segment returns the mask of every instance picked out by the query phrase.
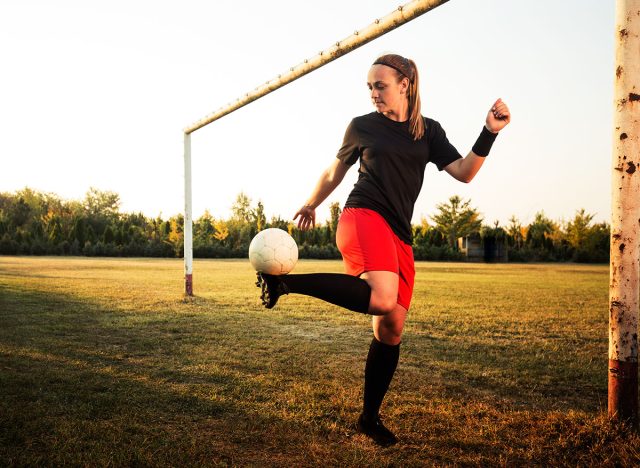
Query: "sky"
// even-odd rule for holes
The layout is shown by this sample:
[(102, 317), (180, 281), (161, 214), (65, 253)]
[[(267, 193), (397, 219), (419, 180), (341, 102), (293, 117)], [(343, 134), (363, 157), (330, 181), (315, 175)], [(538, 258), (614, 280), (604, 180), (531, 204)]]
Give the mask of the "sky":
[[(513, 214), (523, 223), (531, 222), (538, 210), (555, 220), (570, 220), (581, 207), (595, 216), (594, 221), (609, 221), (612, 142), (615, 2), (596, 0), (453, 0), (341, 58), (192, 134), (193, 214), (196, 219), (207, 209), (214, 217), (227, 217), (238, 192), (264, 204), (268, 218), (276, 214), (288, 220), (304, 204), (322, 171), (333, 161), (350, 119), (373, 111), (366, 85), (367, 70), (378, 55), (391, 52), (412, 58), (420, 68), (422, 114), (439, 121), (460, 153), (466, 156), (480, 131), (489, 107), (499, 97), (511, 108), (512, 122), (499, 135), (482, 169), (471, 183), (463, 184), (428, 164), (423, 187), (414, 210), (413, 223), (436, 213), (436, 205), (460, 194), (482, 213), (486, 223), (506, 225)], [(256, 1), (230, 2), (197, 0), (71, 1), (3, 0), (0, 4), (0, 192), (12, 192), (26, 187), (56, 194), (65, 199), (82, 199), (90, 186), (119, 193), (122, 211), (167, 217), (184, 211), (183, 160), (183, 128), (394, 10), (403, 0)], [(357, 178), (356, 166), (317, 211), (319, 220), (327, 219), (329, 202), (344, 202)]]

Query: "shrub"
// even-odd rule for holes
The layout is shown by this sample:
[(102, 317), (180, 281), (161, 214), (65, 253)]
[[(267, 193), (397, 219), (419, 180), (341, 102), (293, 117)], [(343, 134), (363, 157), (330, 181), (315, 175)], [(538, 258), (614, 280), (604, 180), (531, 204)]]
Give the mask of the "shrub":
[(16, 255), (18, 252), (20, 247), (18, 243), (12, 239), (10, 237), (8, 234), (4, 234), (0, 240), (0, 254), (7, 255)]
[(417, 260), (444, 261), (461, 261), (465, 260), (465, 256), (460, 252), (455, 250), (448, 245), (445, 244), (440, 246), (432, 245), (424, 245), (414, 246), (414, 258)]
[(299, 250), (298, 254), (299, 258), (312, 259), (342, 259), (341, 255), (336, 246), (331, 244), (325, 245), (308, 245), (304, 244), (298, 248)]
[(83, 254), (86, 256), (94, 256), (95, 254), (95, 249), (91, 241), (86, 241), (83, 248)]
[(78, 255), (82, 254), (82, 251), (80, 247), (80, 243), (78, 239), (74, 239), (70, 246), (70, 254), (73, 255)]
[(36, 241), (31, 245), (29, 254), (38, 256), (47, 254), (47, 246), (43, 243), (40, 241)]
[(61, 242), (58, 246), (60, 254), (65, 255), (69, 255), (71, 252), (71, 245), (68, 241), (64, 240), (66, 241)]

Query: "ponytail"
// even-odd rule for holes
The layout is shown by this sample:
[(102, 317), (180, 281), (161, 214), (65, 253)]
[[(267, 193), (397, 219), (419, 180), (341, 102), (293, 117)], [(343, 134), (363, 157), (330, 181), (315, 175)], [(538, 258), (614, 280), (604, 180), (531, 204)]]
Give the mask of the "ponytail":
[(419, 76), (416, 64), (412, 60), (408, 60), (413, 70), (414, 79), (409, 81), (408, 95), (409, 107), (409, 129), (415, 140), (419, 140), (424, 136), (425, 130), (425, 125), (424, 120), (421, 114), (421, 102), (419, 92)]

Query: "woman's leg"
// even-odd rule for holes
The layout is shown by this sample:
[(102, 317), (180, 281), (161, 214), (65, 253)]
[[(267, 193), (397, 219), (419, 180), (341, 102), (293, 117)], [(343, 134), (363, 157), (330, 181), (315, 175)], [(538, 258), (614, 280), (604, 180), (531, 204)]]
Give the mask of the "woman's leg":
[(262, 273), (258, 275), (257, 285), (262, 288), (262, 297), (263, 305), (268, 308), (274, 307), (279, 297), (284, 294), (294, 293), (311, 296), (354, 311), (374, 315), (384, 315), (393, 311), (395, 306), (398, 292), (398, 274), (387, 271), (372, 271), (363, 273), (360, 277), (345, 274), (327, 273), (304, 274), (276, 276)]
[(377, 340), (385, 344), (393, 346), (400, 344), (405, 321), (407, 314), (407, 309), (396, 303), (393, 312), (383, 316), (376, 316), (372, 317), (372, 325), (374, 336)]
[(398, 296), (399, 278), (399, 274), (388, 271), (368, 271), (359, 276), (368, 284), (371, 289), (371, 295), (368, 309), (368, 313), (375, 316), (385, 316), (395, 311)]
[(403, 327), (408, 311), (397, 303), (393, 312), (384, 316), (374, 316), (372, 320), (374, 336), (370, 346), (365, 368), (363, 410), (358, 422), (358, 430), (367, 435), (380, 445), (390, 445), (397, 442), (396, 436), (381, 423), (379, 416), (379, 410), (394, 374), (399, 360), (399, 351)]
[(385, 446), (398, 442), (396, 436), (384, 426), (379, 417), (380, 407), (394, 375), (399, 358), (400, 345), (404, 326), (411, 300), (413, 290), (415, 270), (412, 250), (409, 246), (398, 241), (399, 277), (397, 299), (397, 303), (391, 313), (381, 316), (372, 316), (372, 325), (374, 336), (370, 346), (365, 369), (364, 397), (363, 412), (358, 421), (358, 430), (372, 438), (376, 443)]
[(372, 325), (374, 336), (370, 348), (365, 369), (364, 403), (363, 414), (370, 419), (374, 419), (378, 417), (380, 407), (395, 372), (397, 366), (402, 333), (407, 313), (407, 309), (396, 303), (394, 311), (384, 316), (372, 316)]

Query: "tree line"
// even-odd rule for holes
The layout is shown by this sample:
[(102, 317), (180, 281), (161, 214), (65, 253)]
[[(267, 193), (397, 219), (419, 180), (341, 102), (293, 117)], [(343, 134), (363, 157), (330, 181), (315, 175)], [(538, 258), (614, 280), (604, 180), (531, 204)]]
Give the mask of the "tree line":
[[(57, 255), (183, 257), (184, 215), (151, 218), (139, 213), (121, 213), (118, 193), (90, 188), (82, 200), (64, 200), (56, 195), (26, 188), (12, 193), (0, 193), (0, 255)], [(436, 213), (413, 226), (413, 245), (415, 258), (419, 260), (462, 260), (465, 256), (459, 251), (458, 238), (475, 235), (482, 242), (498, 242), (507, 246), (510, 261), (552, 261), (609, 262), (610, 227), (607, 222), (593, 223), (594, 216), (581, 208), (570, 221), (552, 221), (540, 210), (530, 224), (524, 226), (514, 214), (506, 226), (485, 224), (481, 214), (468, 200), (454, 196), (436, 206)], [(334, 241), (341, 210), (338, 202), (330, 203), (330, 219), (305, 232), (298, 230), (293, 223), (276, 216), (267, 221), (263, 202), (254, 203), (246, 194), (241, 193), (235, 198), (229, 219), (215, 218), (207, 211), (193, 223), (194, 256), (202, 258), (246, 258), (251, 239), (260, 230), (271, 227), (287, 230), (298, 243), (300, 258), (341, 258)]]

